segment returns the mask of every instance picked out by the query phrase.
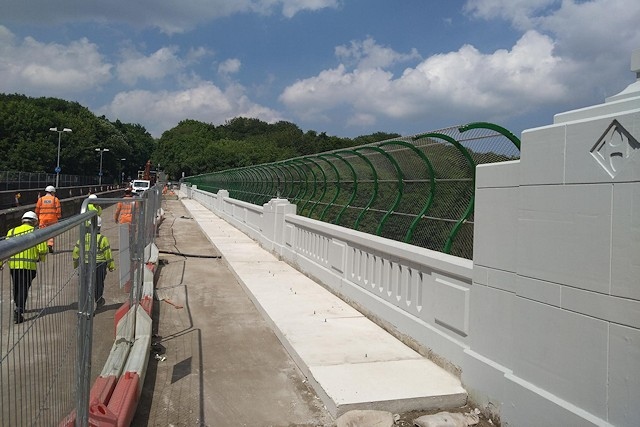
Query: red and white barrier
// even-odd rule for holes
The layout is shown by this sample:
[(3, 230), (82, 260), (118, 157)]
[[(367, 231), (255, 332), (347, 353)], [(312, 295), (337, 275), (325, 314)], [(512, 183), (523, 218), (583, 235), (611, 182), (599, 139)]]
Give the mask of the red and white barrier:
[[(129, 426), (135, 414), (143, 386), (150, 353), (152, 332), (152, 316), (154, 285), (154, 275), (159, 253), (157, 247), (152, 243), (145, 250), (146, 265), (143, 271), (143, 282), (141, 298), (138, 305), (132, 307), (127, 300), (116, 312), (114, 318), (115, 340), (107, 360), (100, 375), (92, 385), (89, 401), (89, 425), (93, 427), (114, 426)], [(75, 410), (60, 423), (60, 427), (71, 427), (75, 425), (76, 414)]]

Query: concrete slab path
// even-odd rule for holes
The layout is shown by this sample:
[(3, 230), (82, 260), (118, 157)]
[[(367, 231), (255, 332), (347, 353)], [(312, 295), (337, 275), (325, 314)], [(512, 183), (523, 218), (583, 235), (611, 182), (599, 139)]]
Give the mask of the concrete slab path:
[(467, 396), (458, 379), (404, 344), (320, 285), (262, 248), (259, 244), (194, 200), (182, 199), (185, 208), (219, 252), (252, 301), (264, 317), (332, 415), (336, 417), (352, 409), (379, 409), (395, 413), (436, 408), (452, 408), (462, 406), (466, 403)]
[(158, 269), (154, 307), (154, 333), (152, 351), (142, 394), (132, 426), (197, 426), (201, 427), (326, 426), (333, 424), (332, 418), (303, 375), (237, 281), (218, 251), (207, 239), (194, 219), (178, 200), (167, 200), (162, 202), (165, 215), (156, 243), (160, 251), (161, 264)]

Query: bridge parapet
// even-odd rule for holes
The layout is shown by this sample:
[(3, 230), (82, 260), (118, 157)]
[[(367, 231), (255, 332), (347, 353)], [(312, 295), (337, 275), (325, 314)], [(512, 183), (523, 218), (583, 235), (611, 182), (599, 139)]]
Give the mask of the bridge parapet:
[[(226, 189), (214, 194), (199, 190), (195, 186), (188, 189), (189, 195), (301, 271), (313, 277), (333, 292), (354, 305), (362, 312), (424, 354), (430, 353), (439, 364), (454, 373), (459, 374), (462, 353), (469, 331), (470, 288), (472, 279), (472, 261), (301, 216), (296, 214), (296, 206), (283, 199), (274, 199), (261, 206), (230, 198)], [(453, 359), (437, 358), (439, 354), (454, 355)]]
[(632, 54), (632, 69), (639, 79), (619, 94), (606, 99), (606, 103), (555, 115), (553, 125), (527, 130), (522, 134), (521, 160), (492, 165), (482, 165), (477, 168), (474, 249), (474, 268), (471, 303), (470, 347), (465, 356), (463, 377), (475, 399), (497, 407), (503, 419), (515, 425), (528, 425), (534, 418), (539, 425), (637, 425), (640, 415), (640, 381), (635, 374), (640, 368), (640, 216), (640, 49)]
[(213, 194), (189, 187), (188, 194), (292, 264), (313, 277), (410, 344), (428, 349), (429, 355), (459, 374), (472, 400), (510, 425), (636, 426), (640, 417), (640, 325), (640, 161), (640, 49), (632, 53), (632, 68), (639, 80), (602, 104), (556, 115), (553, 124), (523, 132), (520, 159), (476, 167), (473, 243), (473, 261), (425, 249), (296, 215), (296, 206), (278, 198), (260, 206), (230, 198), (226, 189)]

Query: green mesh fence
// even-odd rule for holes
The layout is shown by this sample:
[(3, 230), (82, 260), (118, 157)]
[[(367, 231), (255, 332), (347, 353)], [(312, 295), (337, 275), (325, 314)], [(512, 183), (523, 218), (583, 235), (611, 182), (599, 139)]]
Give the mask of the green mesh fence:
[(214, 192), (223, 189), (229, 191), (230, 197), (259, 205), (263, 204), (275, 197), (285, 198), (297, 205), (297, 214), (368, 233), (469, 259), (473, 258), (473, 215), (475, 184), (475, 167), (480, 164), (502, 162), (519, 158), (520, 140), (505, 129), (492, 123), (478, 122), (370, 144), (265, 164), (188, 177), (183, 180), (205, 191)]

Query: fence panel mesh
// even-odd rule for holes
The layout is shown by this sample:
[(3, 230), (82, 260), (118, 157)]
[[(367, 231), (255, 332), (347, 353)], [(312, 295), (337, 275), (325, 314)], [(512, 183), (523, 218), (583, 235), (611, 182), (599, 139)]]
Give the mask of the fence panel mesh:
[(475, 192), (475, 169), (477, 165), (519, 159), (520, 141), (506, 129), (491, 123), (480, 122), (442, 129), (421, 134), (272, 163), (189, 177), (183, 181), (205, 191), (229, 190), (230, 197), (261, 205), (276, 197), (282, 197), (297, 205), (297, 214), (369, 233), (470, 259), (473, 255), (473, 212)]
[[(48, 227), (0, 240), (0, 260), (2, 267), (0, 278), (0, 426), (44, 425), (49, 426), (58, 425), (70, 415), (78, 413), (77, 425), (86, 425), (88, 410), (90, 384), (100, 375), (113, 344), (114, 313), (117, 307), (124, 303), (134, 307), (140, 302), (145, 253), (155, 238), (161, 199), (161, 192), (156, 188), (146, 192), (143, 197), (134, 199), (135, 206), (132, 224), (115, 224), (113, 219), (116, 202), (132, 199), (89, 199), (102, 208), (100, 233), (108, 239), (117, 271), (106, 275), (104, 296), (108, 296), (112, 303), (108, 310), (94, 318), (97, 309), (95, 287), (97, 239), (88, 247), (83, 244), (86, 236), (97, 236), (97, 212), (92, 210), (74, 215)], [(15, 262), (17, 254), (37, 245), (44, 245), (44, 257), (35, 264), (36, 270), (24, 304), (23, 322), (17, 321), (16, 308), (21, 292), (14, 281), (22, 270)], [(124, 247), (130, 255), (130, 270), (126, 275), (118, 274), (120, 266), (118, 252)], [(128, 278), (126, 285), (121, 289), (120, 276)], [(51, 243), (54, 247), (51, 253), (46, 247)], [(125, 241), (120, 241), (120, 235), (127, 236)], [(84, 258), (95, 262), (83, 263)]]

